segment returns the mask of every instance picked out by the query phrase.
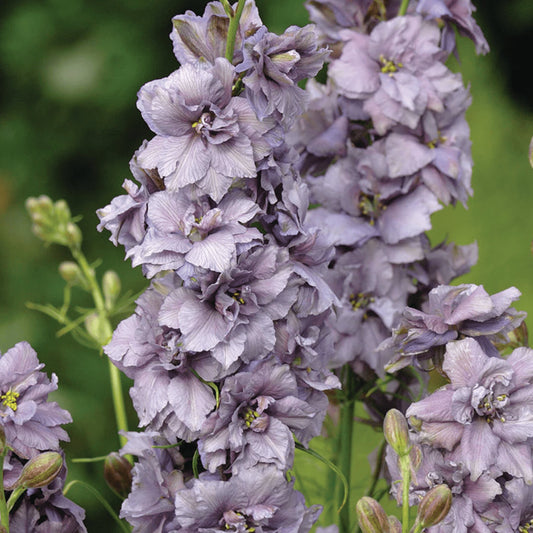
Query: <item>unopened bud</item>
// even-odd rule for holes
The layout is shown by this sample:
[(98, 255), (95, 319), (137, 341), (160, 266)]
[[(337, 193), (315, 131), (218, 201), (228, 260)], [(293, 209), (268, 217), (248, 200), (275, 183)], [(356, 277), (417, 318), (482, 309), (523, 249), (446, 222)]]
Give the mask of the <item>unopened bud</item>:
[(98, 342), (102, 346), (106, 345), (109, 341), (112, 335), (112, 331), (108, 320), (104, 317), (95, 312), (87, 316), (85, 320), (85, 327), (90, 336)]
[(78, 248), (81, 244), (82, 240), (82, 235), (81, 231), (77, 225), (72, 222), (68, 222), (66, 226), (65, 231), (66, 238), (68, 245)]
[(110, 488), (122, 498), (126, 498), (131, 491), (132, 479), (132, 465), (128, 460), (116, 452), (112, 452), (106, 457), (104, 465), (104, 477)]
[(104, 296), (105, 302), (105, 306), (107, 310), (111, 310), (115, 304), (120, 293), (121, 289), (121, 283), (120, 279), (118, 275), (115, 271), (109, 270), (104, 273), (102, 280), (102, 288)]
[(18, 479), (14, 485), (15, 487), (30, 488), (37, 488), (46, 486), (56, 478), (60, 471), (63, 465), (63, 460), (60, 454), (56, 452), (44, 452), (29, 460), (24, 467)]
[(390, 533), (402, 533), (402, 525), (398, 518), (394, 516), (389, 516), (389, 519)]
[(383, 425), (385, 438), (394, 451), (401, 457), (409, 454), (411, 446), (407, 421), (404, 415), (398, 409), (391, 409), (386, 414)]
[(364, 496), (356, 503), (356, 511), (360, 527), (363, 533), (390, 533), (389, 519), (382, 507), (375, 499)]
[(71, 219), (71, 212), (69, 207), (66, 201), (62, 199), (59, 200), (54, 203), (55, 216), (60, 223), (67, 224)]
[(416, 521), (423, 528), (430, 527), (439, 523), (445, 518), (449, 511), (452, 503), (452, 494), (450, 488), (444, 484), (436, 486), (426, 493), (419, 505)]
[(69, 285), (76, 286), (80, 286), (86, 289), (89, 288), (79, 266), (75, 262), (71, 261), (65, 261), (60, 264), (58, 269), (61, 276)]
[(416, 472), (420, 466), (423, 458), (422, 450), (421, 450), (420, 446), (414, 444), (411, 448), (409, 455), (410, 456), (411, 466), (414, 472)]

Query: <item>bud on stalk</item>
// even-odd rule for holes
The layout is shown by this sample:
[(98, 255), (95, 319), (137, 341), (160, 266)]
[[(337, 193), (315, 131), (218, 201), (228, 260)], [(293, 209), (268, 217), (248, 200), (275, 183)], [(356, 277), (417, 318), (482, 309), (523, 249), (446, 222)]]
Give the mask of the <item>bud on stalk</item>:
[(380, 504), (375, 499), (364, 496), (356, 503), (356, 510), (360, 526), (363, 533), (390, 533), (389, 520), (385, 512)]

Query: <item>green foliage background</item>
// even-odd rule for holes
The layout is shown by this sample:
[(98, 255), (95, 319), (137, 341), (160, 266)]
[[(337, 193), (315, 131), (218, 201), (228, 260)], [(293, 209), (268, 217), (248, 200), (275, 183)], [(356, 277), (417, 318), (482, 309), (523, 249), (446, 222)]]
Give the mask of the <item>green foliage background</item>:
[[(90, 260), (103, 258), (104, 267), (119, 271), (125, 287), (138, 291), (146, 284), (140, 273), (123, 262), (123, 250), (114, 248), (106, 234), (97, 234), (95, 209), (104, 206), (121, 191), (122, 181), (129, 176), (128, 161), (143, 139), (153, 136), (135, 108), (136, 92), (143, 83), (165, 76), (177, 68), (168, 36), (171, 17), (188, 9), (202, 13), (204, 1), (162, 0), (4, 0), (0, 5), (0, 352), (25, 339), (31, 343), (49, 373), (57, 372), (61, 386), (54, 398), (72, 413), (75, 422), (68, 429), (72, 441), (65, 446), (68, 458), (101, 456), (117, 448), (106, 361), (67, 338), (56, 339), (57, 326), (49, 319), (25, 308), (26, 301), (61, 305), (63, 283), (56, 270), (59, 262), (70, 258), (58, 247), (45, 248), (32, 234), (23, 203), (28, 196), (48, 195), (55, 199), (66, 198), (74, 214), (83, 214), (84, 249)], [(533, 235), (533, 170), (529, 167), (527, 155), (529, 141), (533, 133), (533, 104), (521, 66), (530, 62), (533, 3), (526, 0), (488, 1), (479, 4), (478, 18), (494, 50), (488, 57), (476, 57), (472, 43), (460, 40), (461, 65), (452, 60), (451, 68), (460, 69), (474, 96), (468, 115), (472, 131), (474, 166), (473, 186), (475, 192), (468, 209), (448, 207), (435, 215), (431, 238), (436, 243), (446, 237), (460, 244), (479, 242), (479, 262), (463, 280), (478, 283), (493, 293), (515, 284), (524, 295), (516, 307), (533, 313), (533, 259), (530, 248)], [(291, 24), (305, 25), (308, 17), (301, 0), (257, 0), (262, 17), (272, 31), (280, 32)], [(114, 525), (93, 497), (76, 487), (70, 496), (87, 509), (89, 531), (114, 531)], [(69, 478), (82, 478), (99, 487), (105, 496), (118, 507), (119, 503), (101, 481), (102, 463), (71, 464)], [(312, 487), (308, 491), (315, 503), (325, 498), (318, 474), (324, 470), (307, 458), (298, 462), (296, 471)], [(366, 460), (375, 445), (371, 430), (358, 433), (358, 458), (362, 471), (369, 471)], [(88, 302), (78, 293), (79, 306)], [(132, 428), (135, 424), (135, 414), (130, 411)], [(355, 495), (367, 485), (362, 482)]]

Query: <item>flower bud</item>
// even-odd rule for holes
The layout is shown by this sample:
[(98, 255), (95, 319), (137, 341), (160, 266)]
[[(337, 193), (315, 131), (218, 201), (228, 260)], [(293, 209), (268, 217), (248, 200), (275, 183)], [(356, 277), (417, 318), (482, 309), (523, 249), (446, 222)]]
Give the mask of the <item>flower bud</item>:
[(418, 511), (416, 519), (416, 523), (420, 525), (424, 528), (430, 527), (437, 524), (443, 520), (449, 512), (452, 502), (452, 494), (450, 488), (444, 484), (440, 484), (428, 491), (419, 504)]
[(87, 316), (85, 320), (85, 327), (90, 336), (98, 342), (102, 346), (108, 343), (112, 335), (111, 327), (107, 319), (101, 316), (96, 312)]
[(127, 497), (131, 490), (132, 480), (132, 465), (128, 460), (116, 452), (112, 452), (106, 457), (104, 465), (104, 478), (111, 489), (118, 495), (123, 498)]
[(402, 533), (402, 525), (398, 518), (394, 516), (389, 516), (388, 520), (389, 518), (390, 533)]
[(390, 533), (389, 520), (385, 512), (380, 504), (375, 499), (364, 496), (356, 503), (356, 510), (360, 527), (363, 533)]
[(32, 488), (37, 488), (46, 486), (56, 478), (60, 471), (63, 465), (63, 460), (60, 454), (56, 452), (44, 452), (29, 460), (24, 466), (20, 476), (15, 483), (13, 487)]
[(77, 225), (72, 222), (68, 222), (65, 229), (65, 233), (67, 244), (70, 246), (78, 248), (81, 244), (82, 240), (82, 235), (81, 231)]
[(411, 446), (407, 421), (404, 415), (398, 409), (391, 409), (386, 414), (383, 426), (385, 439), (386, 439), (388, 443), (399, 456), (402, 457), (409, 454)]
[(60, 264), (58, 269), (61, 276), (69, 285), (74, 286), (79, 286), (85, 289), (88, 289), (88, 285), (83, 275), (79, 266), (75, 262), (71, 261), (65, 261)]
[(104, 296), (105, 302), (105, 306), (108, 311), (112, 309), (116, 302), (121, 290), (121, 283), (120, 279), (118, 275), (115, 271), (109, 270), (104, 273), (102, 280), (102, 288)]

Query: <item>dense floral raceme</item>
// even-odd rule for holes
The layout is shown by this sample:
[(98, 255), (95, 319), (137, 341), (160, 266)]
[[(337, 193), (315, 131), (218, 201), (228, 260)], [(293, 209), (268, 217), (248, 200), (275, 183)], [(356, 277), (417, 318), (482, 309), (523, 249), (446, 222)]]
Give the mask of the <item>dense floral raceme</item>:
[[(69, 441), (68, 434), (61, 426), (73, 421), (70, 414), (55, 402), (48, 401), (48, 395), (57, 389), (58, 377), (53, 373), (51, 381), (43, 370), (44, 364), (40, 363), (36, 353), (28, 342), (20, 342), (0, 356), (0, 447), (2, 455), (4, 491), (13, 491), (26, 479), (28, 488), (13, 509), (9, 520), (11, 533), (64, 531), (74, 533), (87, 532), (83, 523), (85, 515), (84, 510), (62, 494), (66, 473), (59, 441)], [(34, 484), (30, 468), (26, 474), (25, 465), (48, 456), (45, 452), (57, 452), (52, 455), (58, 459), (61, 468), (42, 483)]]
[[(137, 106), (154, 136), (138, 148), (129, 166), (136, 181), (124, 181), (125, 192), (99, 211), (100, 223), (151, 283), (137, 300), (134, 314), (120, 323), (104, 352), (134, 382), (130, 392), (144, 434), (130, 434), (122, 452), (136, 456), (133, 490), (122, 507), (122, 516), (138, 531), (174, 531), (307, 532), (316, 520), (320, 509), (307, 507), (288, 479), (294, 461), (295, 439), (304, 447), (320, 433), (328, 407), (327, 392), (344, 386), (345, 409), (355, 382), (368, 393), (359, 397), (378, 424), (390, 407), (404, 408), (426, 382), (422, 378), (408, 391), (417, 367), (441, 366), (452, 382), (406, 411), (417, 428), (417, 446), (433, 456), (423, 462), (457, 493), (447, 523), (467, 512), (469, 526), (507, 513), (497, 497), (509, 493), (513, 502), (520, 500), (518, 484), (504, 484), (503, 478), (532, 482), (528, 354), (520, 348), (505, 360), (497, 351), (524, 317), (509, 306), (520, 295), (515, 288), (490, 296), (480, 286), (448, 285), (477, 261), (476, 245), (432, 244), (424, 233), (431, 229), (431, 215), (448, 204), (466, 203), (472, 192), (470, 139), (465, 113), (472, 99), (461, 78), (444, 64), (455, 48), (455, 29), (473, 40), (479, 53), (489, 50), (468, 1), (354, 2), (311, 0), (306, 3), (314, 25), (291, 27), (278, 36), (263, 25), (253, 0), (230, 6), (211, 1), (201, 16), (189, 11), (173, 18), (172, 46), (180, 67), (167, 77), (146, 83), (139, 91)], [(233, 42), (226, 46), (236, 9), (243, 9)], [(385, 375), (386, 364), (406, 381), (395, 386)], [(509, 524), (519, 523), (529, 510), (518, 511), (515, 504)], [(487, 437), (491, 451), (480, 455), (472, 451)], [(433, 486), (417, 480), (418, 500)], [(315, 78), (326, 61), (327, 71), (303, 87), (302, 80)], [(178, 446), (172, 453), (153, 446)], [(390, 465), (391, 480), (399, 479)]]

